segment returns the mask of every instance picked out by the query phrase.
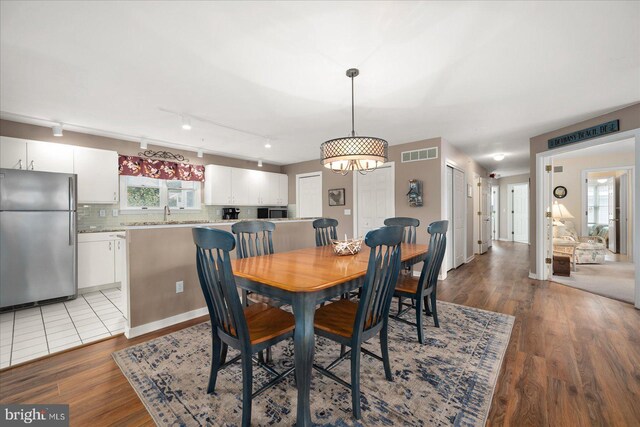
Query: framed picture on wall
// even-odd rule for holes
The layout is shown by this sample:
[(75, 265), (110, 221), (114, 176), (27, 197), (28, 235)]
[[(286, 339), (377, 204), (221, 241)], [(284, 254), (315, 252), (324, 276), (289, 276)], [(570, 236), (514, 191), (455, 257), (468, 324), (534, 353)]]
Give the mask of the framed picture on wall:
[(328, 194), (329, 206), (344, 206), (345, 204), (345, 190), (344, 188), (340, 188), (338, 189), (330, 189), (328, 190)]

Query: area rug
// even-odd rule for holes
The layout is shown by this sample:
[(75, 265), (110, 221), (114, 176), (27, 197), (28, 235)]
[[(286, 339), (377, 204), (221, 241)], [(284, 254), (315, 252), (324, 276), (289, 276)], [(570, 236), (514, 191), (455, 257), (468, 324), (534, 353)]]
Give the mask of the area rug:
[(578, 264), (575, 272), (571, 271), (570, 277), (559, 276), (553, 275), (551, 280), (558, 283), (610, 298), (634, 304), (635, 280), (635, 269), (633, 263), (607, 261), (603, 264)]
[[(361, 364), (362, 420), (356, 421), (352, 416), (350, 390), (315, 372), (312, 380), (311, 401), (312, 420), (316, 425), (343, 426), (403, 425), (408, 426), (481, 426), (485, 424), (503, 357), (509, 341), (514, 320), (511, 316), (448, 303), (439, 302), (440, 329), (433, 327), (431, 318), (426, 318), (425, 345), (417, 343), (416, 328), (390, 319), (389, 343), (393, 382), (385, 380), (382, 363), (366, 355), (362, 356)], [(239, 363), (228, 367), (219, 373), (215, 395), (206, 394), (210, 364), (211, 338), (209, 321), (114, 353), (113, 357), (157, 424), (161, 426), (175, 425), (192, 426), (204, 425), (227, 426), (239, 425), (241, 420), (242, 371)], [(254, 399), (252, 408), (252, 425), (295, 425), (297, 393), (291, 376), (284, 381)], [(340, 346), (319, 336), (316, 340), (315, 362), (325, 366), (339, 355)], [(293, 343), (289, 340), (274, 347), (273, 360), (278, 370), (293, 366)], [(269, 375), (262, 369), (254, 367), (254, 390), (268, 381)], [(350, 364), (347, 359), (333, 370), (340, 377), (349, 381)], [(379, 341), (373, 339), (364, 346), (380, 355)], [(230, 349), (228, 360), (238, 353)]]

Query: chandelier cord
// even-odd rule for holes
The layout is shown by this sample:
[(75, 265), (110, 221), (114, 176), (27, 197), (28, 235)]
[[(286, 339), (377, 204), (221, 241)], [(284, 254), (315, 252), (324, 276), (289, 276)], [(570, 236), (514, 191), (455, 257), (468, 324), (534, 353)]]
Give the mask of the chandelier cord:
[(351, 78), (352, 88), (352, 132), (352, 136), (355, 136), (354, 115), (354, 77), (352, 74)]

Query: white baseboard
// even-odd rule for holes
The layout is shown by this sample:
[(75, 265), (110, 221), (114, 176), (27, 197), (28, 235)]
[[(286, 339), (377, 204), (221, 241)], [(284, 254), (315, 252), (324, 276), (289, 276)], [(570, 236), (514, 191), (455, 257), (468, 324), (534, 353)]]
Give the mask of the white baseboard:
[(473, 255), (466, 260), (465, 263), (468, 263), (474, 260), (475, 258), (475, 254)]
[(170, 326), (208, 314), (208, 307), (204, 307), (199, 309), (194, 310), (149, 323), (131, 328), (126, 326), (124, 333), (127, 338), (132, 338)]
[(529, 275), (528, 276), (530, 279), (537, 280), (537, 275), (535, 273), (529, 272)]

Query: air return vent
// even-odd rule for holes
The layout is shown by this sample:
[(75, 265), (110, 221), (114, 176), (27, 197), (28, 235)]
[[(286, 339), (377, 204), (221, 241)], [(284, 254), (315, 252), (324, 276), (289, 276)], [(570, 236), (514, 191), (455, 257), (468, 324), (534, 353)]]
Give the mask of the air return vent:
[(422, 149), (402, 152), (402, 163), (434, 159), (438, 159), (438, 147), (433, 147), (429, 148)]
[(563, 171), (563, 166), (554, 166), (554, 173), (562, 173)]

